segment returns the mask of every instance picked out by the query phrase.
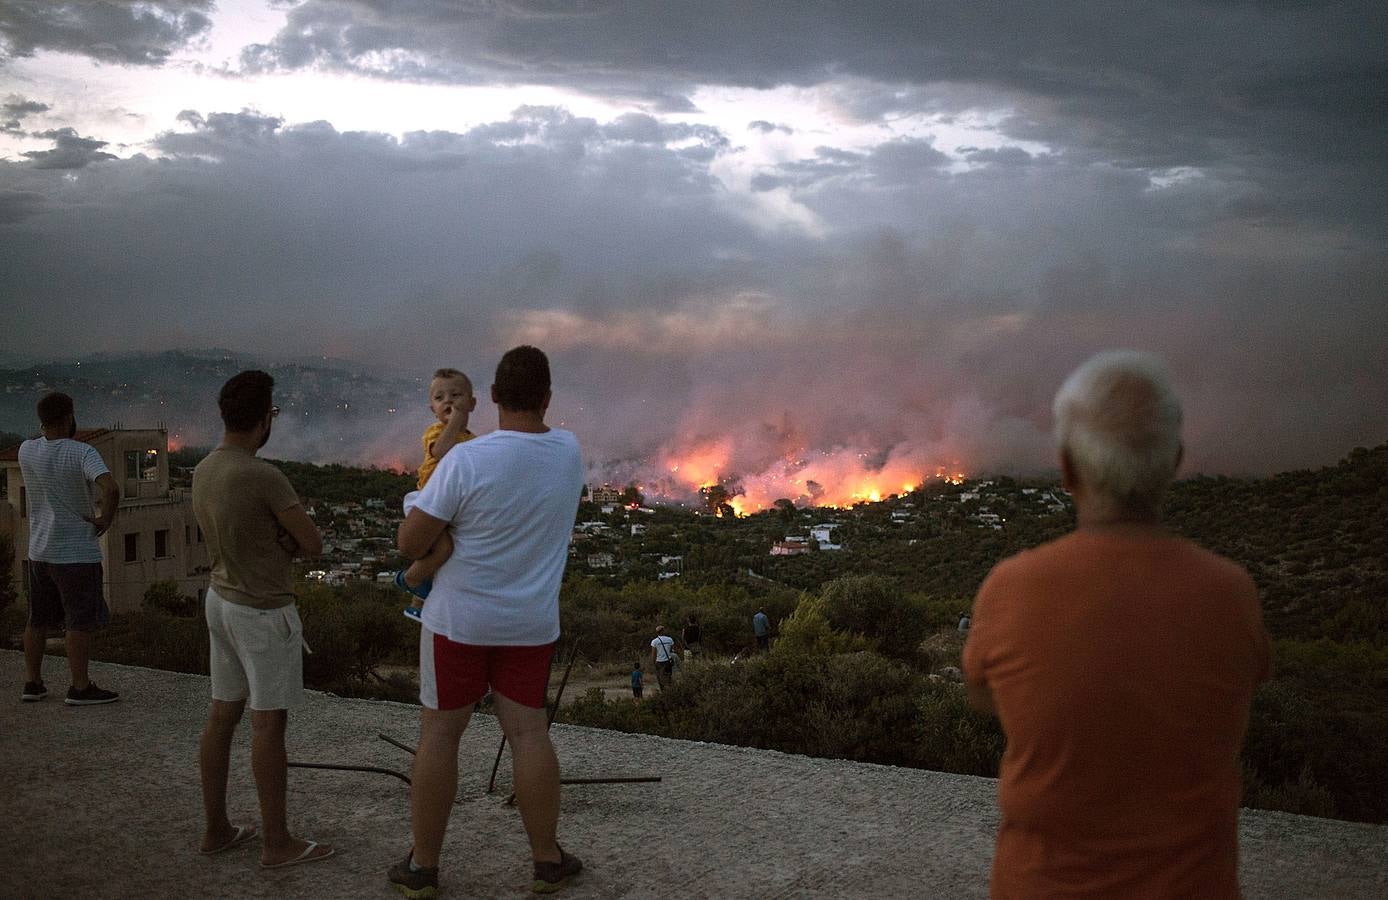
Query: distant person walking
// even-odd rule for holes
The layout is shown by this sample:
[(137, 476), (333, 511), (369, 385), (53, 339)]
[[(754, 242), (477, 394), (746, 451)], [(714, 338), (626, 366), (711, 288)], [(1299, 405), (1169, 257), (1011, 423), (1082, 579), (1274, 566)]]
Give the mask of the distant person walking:
[(960, 636), (967, 636), (971, 625), (971, 615), (967, 612), (960, 612), (958, 622), (957, 631)]
[(675, 639), (666, 633), (665, 625), (658, 625), (656, 629), (656, 636), (650, 643), (652, 660), (656, 670), (658, 686), (663, 690), (671, 683), (673, 676)]
[(200, 768), (206, 827), (200, 850), (209, 855), (240, 845), (256, 836), (254, 824), (232, 825), (228, 815), (226, 795), (231, 743), (245, 708), (249, 702), (252, 731), (251, 756), (264, 833), (260, 862), (265, 869), (321, 860), (333, 854), (332, 846), (292, 836), (287, 823), (287, 759), (285, 745), (288, 710), (302, 704), (302, 624), (294, 602), (292, 563), (294, 556), (313, 557), (322, 553), (322, 538), (282, 471), (255, 456), (270, 438), (278, 408), (272, 405), (273, 378), (262, 371), (243, 371), (226, 382), (217, 399), (224, 426), (223, 440), (194, 470), (192, 485), (194, 513), (208, 543), (212, 578), (204, 604), (210, 642), (211, 706), (200, 744)]
[(388, 881), (408, 897), (432, 897), (437, 890), (441, 849), (456, 792), (459, 742), (477, 702), (491, 689), (500, 726), (511, 746), (516, 798), (532, 852), (534, 892), (554, 892), (582, 869), (582, 862), (562, 849), (556, 839), (560, 797), (559, 764), (549, 736), (545, 703), (550, 661), (560, 632), (558, 596), (584, 477), (579, 445), (571, 433), (543, 423), (552, 395), (549, 363), (542, 351), (525, 345), (506, 352), (497, 367), (490, 397), (498, 405), (499, 429), (455, 447), (443, 457), (398, 531), (399, 551), (409, 560), (423, 557), (448, 528), (455, 550), (436, 574), (423, 614), (420, 642), (421, 730), (410, 789), (413, 848), (388, 873)]
[[(73, 400), (67, 394), (55, 392), (45, 395), (36, 406), (43, 435), (20, 444), (18, 459), (27, 497), (29, 525), (29, 612), (23, 638), (27, 680), (20, 699), (28, 703), (42, 700), (48, 692), (42, 678), (42, 662), (47, 636), (65, 627), (65, 645), (70, 682), (64, 702), (75, 707), (115, 702), (120, 694), (99, 687), (89, 679), (88, 667), (92, 635), (109, 622), (109, 611), (103, 593), (102, 551), (99, 540), (117, 518), (120, 491), (96, 448), (73, 439), (77, 432)], [(95, 510), (92, 501), (92, 485), (102, 494)]]
[(641, 699), (643, 695), (643, 688), (644, 676), (639, 659), (634, 664), (631, 674), (631, 687), (634, 699)]
[(1270, 648), (1253, 582), (1241, 567), (1162, 529), (1159, 513), (1163, 494), (1181, 459), (1181, 406), (1160, 363), (1150, 356), (1124, 351), (1096, 356), (1071, 375), (1055, 397), (1054, 414), (1063, 484), (1073, 497), (1079, 522), (1076, 532), (998, 563), (979, 590), (963, 658), (970, 699), (980, 709), (996, 711), (1007, 739), (998, 788), (1001, 816), (990, 886), (995, 897), (1237, 898), (1240, 753), (1255, 684), (1269, 675)]
[(763, 609), (759, 609), (752, 618), (752, 628), (759, 652), (769, 650), (770, 628), (770, 622)]
[(690, 614), (682, 630), (682, 639), (687, 654), (691, 657), (702, 653), (701, 628), (696, 615)]

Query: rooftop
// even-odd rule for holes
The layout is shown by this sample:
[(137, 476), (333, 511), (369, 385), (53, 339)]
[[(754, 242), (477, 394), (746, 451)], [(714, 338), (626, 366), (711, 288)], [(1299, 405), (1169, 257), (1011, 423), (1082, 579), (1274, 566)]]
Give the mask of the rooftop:
[[(73, 439), (82, 442), (89, 443), (94, 439), (107, 433), (111, 430), (103, 427), (94, 429), (80, 429), (73, 435)], [(0, 462), (18, 462), (19, 443), (0, 449)]]
[[(588, 864), (586, 874), (561, 896), (572, 897), (986, 896), (996, 817), (993, 780), (555, 725), (554, 735), (565, 777), (661, 775), (660, 784), (587, 785), (564, 788), (560, 838)], [(37, 705), (0, 697), (0, 756), (6, 767), (0, 799), (8, 821), (0, 836), (8, 893), (90, 896), (389, 896), (383, 873), (408, 847), (408, 796), (403, 782), (378, 774), (293, 769), (290, 774), (290, 821), (297, 834), (337, 845), (336, 859), (264, 873), (257, 868), (257, 843), (211, 858), (195, 853), (202, 821), (195, 757), (209, 690), (204, 677), (93, 663), (94, 679), (123, 693), (117, 704), (85, 708), (65, 707), (66, 669), (62, 658), (48, 657), (43, 671), (51, 696)], [(1243, 889), (1250, 898), (1388, 897), (1388, 827), (1265, 812), (1244, 811), (1241, 824)], [(509, 788), (509, 761), (504, 760), (496, 794), (484, 792), (500, 734), (492, 718), (478, 715), (462, 741), (459, 796), (444, 850), (443, 890), (452, 896), (526, 896), (530, 869), (518, 813), (503, 803)], [(408, 705), (343, 699), (316, 693), (290, 718), (290, 760), (377, 766), (408, 772), (409, 755), (376, 737), (379, 732), (414, 745), (418, 710)], [(234, 822), (257, 819), (246, 721), (235, 744), (230, 796)], [(23, 679), (21, 654), (0, 650), (10, 688), (17, 693)]]

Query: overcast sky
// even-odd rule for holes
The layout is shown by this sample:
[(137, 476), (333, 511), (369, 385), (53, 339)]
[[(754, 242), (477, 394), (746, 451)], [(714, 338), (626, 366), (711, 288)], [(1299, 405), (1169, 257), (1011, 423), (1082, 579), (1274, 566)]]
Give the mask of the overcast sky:
[(1049, 401), (1064, 374), (1093, 352), (1123, 345), (1154, 351), (1168, 359), (1187, 405), (1189, 461), (1196, 471), (1260, 472), (1333, 462), (1355, 445), (1388, 440), (1388, 53), (1383, 2), (898, 2), (526, 0), (138, 0), (7, 0), (0, 8), (0, 290), (6, 316), (0, 356), (11, 361), (109, 351), (219, 346), (272, 358), (328, 355), (411, 376), (455, 364), (485, 384), (502, 350), (524, 340), (552, 352), (557, 413), (597, 459), (637, 458), (657, 473), (696, 453), (717, 472), (755, 482), (815, 459), (827, 478), (946, 467), (1035, 469), (1050, 464)]

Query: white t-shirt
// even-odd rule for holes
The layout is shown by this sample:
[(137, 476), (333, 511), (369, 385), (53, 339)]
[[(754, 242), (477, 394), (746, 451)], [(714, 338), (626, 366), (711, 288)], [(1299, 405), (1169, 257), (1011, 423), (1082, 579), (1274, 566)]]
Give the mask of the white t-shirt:
[(559, 634), (558, 596), (584, 478), (580, 450), (573, 433), (552, 428), (544, 434), (499, 430), (453, 447), (445, 455), (416, 501), (418, 510), (448, 523), (455, 550), (437, 574), (421, 618), (425, 627), (456, 642), (488, 646), (535, 646), (557, 641)]
[(110, 473), (98, 451), (89, 444), (66, 438), (51, 441), (41, 436), (21, 443), (18, 457), (26, 491), (29, 523), (28, 559), (56, 564), (102, 563), (102, 551), (93, 524), (83, 518), (95, 515), (91, 487), (99, 476)]
[(656, 662), (666, 662), (671, 660), (671, 653), (674, 643), (674, 639), (666, 634), (655, 638), (651, 641), (651, 645), (655, 650)]

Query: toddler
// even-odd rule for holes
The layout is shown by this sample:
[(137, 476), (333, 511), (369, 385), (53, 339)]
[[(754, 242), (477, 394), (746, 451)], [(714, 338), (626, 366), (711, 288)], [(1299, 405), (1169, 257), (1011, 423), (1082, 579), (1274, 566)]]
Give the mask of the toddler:
[[(475, 409), (476, 402), (471, 382), (463, 372), (452, 368), (441, 368), (435, 372), (429, 387), (430, 408), (437, 420), (426, 429), (422, 436), (424, 457), (418, 471), (417, 489), (404, 497), (404, 511), (407, 515), (437, 466), (439, 460), (456, 444), (473, 439), (475, 435), (467, 429), (471, 412)], [(403, 611), (405, 615), (416, 622), (420, 621), (422, 606), (432, 587), (432, 578), (452, 554), (453, 543), (446, 529), (430, 548), (427, 554), (396, 573), (395, 584), (418, 599), (418, 605), (412, 600)]]

